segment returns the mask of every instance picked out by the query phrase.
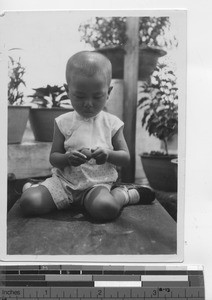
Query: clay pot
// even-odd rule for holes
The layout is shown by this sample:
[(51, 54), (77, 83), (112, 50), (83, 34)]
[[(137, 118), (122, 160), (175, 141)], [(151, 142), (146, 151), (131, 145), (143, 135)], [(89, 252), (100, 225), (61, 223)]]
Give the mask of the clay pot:
[[(164, 50), (154, 47), (141, 47), (139, 50), (139, 64), (138, 79), (142, 81), (144, 81), (148, 80), (150, 76), (151, 76), (155, 69), (158, 61), (158, 58), (164, 56), (167, 52)], [(111, 62), (112, 66), (112, 78), (115, 79), (123, 79), (124, 73), (124, 56), (126, 52), (125, 51), (123, 47), (118, 46), (116, 47), (109, 47), (101, 48), (94, 51), (101, 53), (107, 57)]]

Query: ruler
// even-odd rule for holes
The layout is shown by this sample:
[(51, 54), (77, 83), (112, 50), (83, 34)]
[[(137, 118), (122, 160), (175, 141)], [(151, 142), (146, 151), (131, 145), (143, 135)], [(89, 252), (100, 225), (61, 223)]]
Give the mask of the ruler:
[(47, 265), (14, 265), (0, 266), (0, 300), (12, 299), (25, 300), (53, 299), (57, 300), (98, 299), (107, 299), (144, 300), (148, 299), (173, 300), (201, 300), (205, 299), (204, 281), (204, 273), (202, 266), (122, 266), (88, 265)]

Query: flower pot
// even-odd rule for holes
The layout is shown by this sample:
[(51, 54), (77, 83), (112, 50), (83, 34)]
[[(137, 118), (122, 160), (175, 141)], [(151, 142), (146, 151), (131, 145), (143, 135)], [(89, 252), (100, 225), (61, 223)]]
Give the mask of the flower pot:
[(16, 144), (21, 143), (26, 127), (27, 121), (29, 117), (30, 107), (31, 106), (14, 106), (10, 105), (12, 106), (8, 106), (8, 144)]
[(176, 158), (174, 159), (172, 159), (171, 162), (174, 166), (175, 175), (177, 178), (178, 174), (178, 159)]
[(164, 191), (169, 192), (177, 192), (177, 177), (176, 166), (171, 161), (177, 156), (171, 155), (167, 155), (169, 156), (163, 155), (140, 155), (144, 171), (151, 187), (156, 190)]
[(96, 51), (106, 56), (110, 61), (112, 65), (112, 78), (115, 79), (123, 79), (124, 73), (124, 59), (125, 51), (122, 47), (116, 46), (118, 47), (106, 47), (98, 49)]
[[(165, 51), (161, 49), (150, 47), (146, 47), (144, 48), (140, 48), (139, 51), (139, 64), (138, 79), (142, 81), (144, 81), (148, 80), (150, 76), (151, 76), (155, 69), (157, 64), (158, 58), (163, 56), (166, 55), (166, 51)], [(124, 59), (125, 51), (122, 47), (118, 46), (116, 47), (107, 47), (96, 50), (96, 52), (102, 53), (104, 55), (111, 61), (112, 67), (112, 78), (115, 79), (123, 79), (124, 73)]]
[(147, 81), (150, 77), (156, 68), (158, 60), (158, 58), (163, 56), (167, 53), (164, 50), (155, 48), (147, 47), (149, 48), (146, 48), (140, 49), (139, 54), (139, 64), (138, 79), (142, 81)]
[(29, 118), (31, 127), (36, 141), (45, 142), (52, 142), (54, 129), (54, 122), (55, 118), (62, 114), (66, 113), (73, 110), (74, 109), (61, 108), (57, 108), (53, 107), (55, 108), (33, 108), (30, 110), (30, 114)]

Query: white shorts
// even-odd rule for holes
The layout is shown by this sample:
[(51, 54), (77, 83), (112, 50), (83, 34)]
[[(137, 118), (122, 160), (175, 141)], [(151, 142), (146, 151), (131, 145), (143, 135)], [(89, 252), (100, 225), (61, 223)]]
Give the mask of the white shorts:
[(40, 185), (42, 185), (46, 187), (50, 193), (54, 202), (58, 210), (64, 209), (70, 207), (70, 205), (74, 203), (78, 203), (79, 205), (83, 205), (83, 202), (86, 195), (90, 190), (98, 186), (102, 186), (107, 188), (110, 192), (112, 184), (113, 183), (105, 183), (95, 184), (95, 185), (84, 190), (75, 190), (71, 189), (68, 185), (60, 180), (57, 176), (53, 174), (52, 177), (46, 179), (44, 182), (40, 183)]

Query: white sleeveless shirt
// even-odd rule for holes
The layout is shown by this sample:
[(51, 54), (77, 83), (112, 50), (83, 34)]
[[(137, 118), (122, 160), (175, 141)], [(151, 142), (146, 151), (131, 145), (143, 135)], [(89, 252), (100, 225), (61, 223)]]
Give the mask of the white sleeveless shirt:
[[(64, 114), (56, 118), (56, 122), (65, 139), (64, 144), (65, 151), (74, 150), (78, 150), (82, 148), (97, 149), (95, 148), (100, 147), (113, 150), (112, 139), (116, 133), (124, 124), (119, 118), (109, 113), (102, 111), (96, 116), (88, 119), (86, 119), (81, 116), (75, 111)], [(74, 190), (83, 190), (100, 183), (111, 183), (117, 181), (118, 174), (114, 165), (107, 162), (102, 165), (97, 165), (95, 159), (91, 159), (78, 167), (71, 166), (67, 166), (62, 170), (55, 168), (51, 171), (67, 184)]]

